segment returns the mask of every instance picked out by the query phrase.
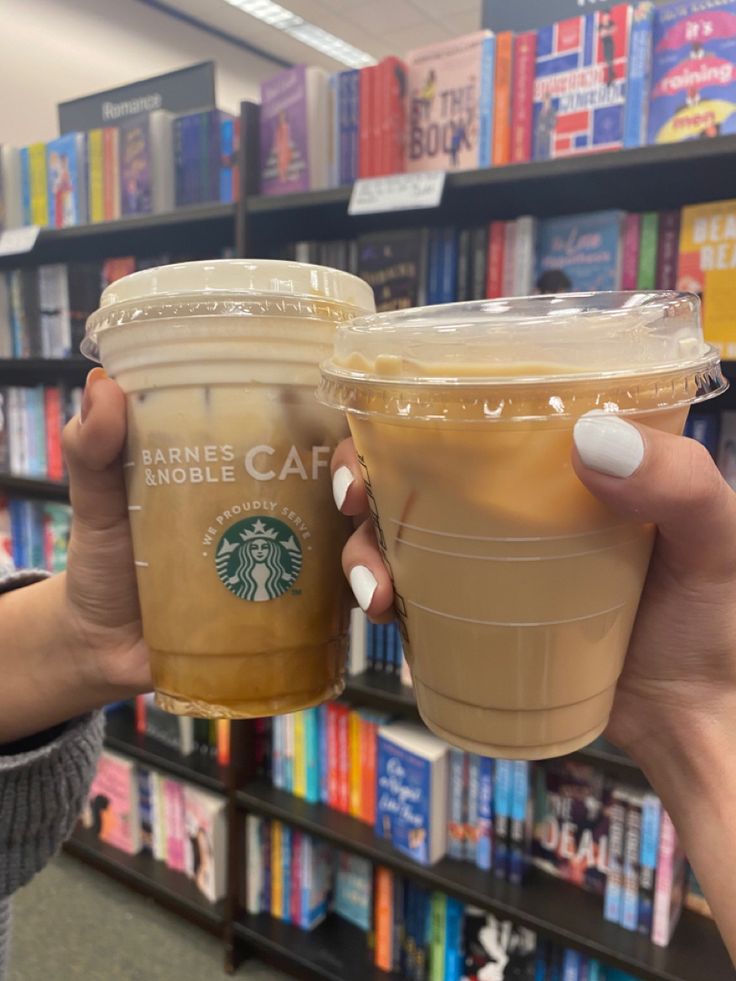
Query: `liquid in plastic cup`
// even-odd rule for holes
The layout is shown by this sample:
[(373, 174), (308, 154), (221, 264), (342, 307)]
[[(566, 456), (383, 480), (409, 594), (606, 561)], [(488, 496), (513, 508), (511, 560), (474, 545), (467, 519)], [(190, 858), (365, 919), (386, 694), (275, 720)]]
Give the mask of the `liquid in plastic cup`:
[(150, 649), (157, 702), (171, 712), (208, 717), (254, 717), (301, 710), (342, 692), (350, 599), (341, 570), (341, 550), (350, 528), (333, 506), (329, 465), (334, 446), (348, 432), (343, 415), (318, 404), (314, 396), (321, 361), (331, 352), (336, 325), (374, 309), (372, 290), (361, 280), (333, 269), (276, 261), (225, 260), (185, 263), (138, 272), (114, 283), (103, 292), (100, 309), (89, 319), (83, 353), (101, 362), (127, 395), (128, 433), (124, 469), (144, 636)]
[(588, 410), (608, 412), (672, 433), (682, 433), (689, 406), (720, 393), (726, 387), (715, 351), (703, 343), (698, 297), (673, 293), (605, 293), (507, 299), (378, 314), (340, 327), (331, 359), (323, 365), (319, 400), (347, 412), (368, 491), (379, 543), (394, 582), (397, 613), (421, 715), (432, 731), (465, 750), (505, 758), (538, 759), (569, 753), (594, 740), (606, 727), (650, 559), (655, 529), (625, 520), (595, 499), (578, 480), (571, 466), (572, 426)]

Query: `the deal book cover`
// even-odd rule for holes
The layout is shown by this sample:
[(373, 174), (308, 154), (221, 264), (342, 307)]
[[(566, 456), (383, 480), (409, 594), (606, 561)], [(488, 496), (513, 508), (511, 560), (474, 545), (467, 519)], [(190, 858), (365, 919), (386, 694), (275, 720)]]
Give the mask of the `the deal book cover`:
[(545, 219), (538, 222), (537, 228), (535, 289), (541, 293), (608, 291), (619, 289), (621, 280), (621, 246), (625, 214), (617, 209), (598, 212)]
[(665, 143), (716, 136), (736, 132), (736, 0), (683, 0), (656, 9), (653, 27), (651, 89), (649, 110), (648, 137), (650, 143)]

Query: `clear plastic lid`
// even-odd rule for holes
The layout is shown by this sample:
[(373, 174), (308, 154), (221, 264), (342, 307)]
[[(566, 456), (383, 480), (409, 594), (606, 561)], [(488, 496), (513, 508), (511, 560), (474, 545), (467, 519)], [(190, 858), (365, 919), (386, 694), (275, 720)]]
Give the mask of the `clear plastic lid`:
[(101, 332), (133, 323), (195, 317), (218, 316), (237, 317), (294, 316), (340, 323), (375, 309), (372, 288), (358, 277), (333, 268), (278, 260), (226, 259), (179, 263), (142, 270), (117, 280), (103, 291), (99, 309), (88, 318), (82, 353), (95, 360), (99, 359), (98, 339)]
[(575, 414), (585, 405), (627, 412), (698, 402), (727, 389), (716, 350), (703, 341), (698, 296), (673, 292), (612, 292), (532, 296), (419, 308), (356, 318), (337, 329), (333, 356), (323, 366), (319, 400), (347, 411), (426, 419), (534, 418)]

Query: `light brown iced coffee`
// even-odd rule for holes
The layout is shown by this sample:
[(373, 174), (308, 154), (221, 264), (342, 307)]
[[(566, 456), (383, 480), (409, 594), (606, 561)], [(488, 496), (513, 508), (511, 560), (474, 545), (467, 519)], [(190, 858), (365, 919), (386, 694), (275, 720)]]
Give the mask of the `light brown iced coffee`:
[(668, 432), (681, 433), (690, 403), (723, 389), (716, 355), (702, 344), (696, 298), (669, 294), (603, 294), (599, 296), (544, 297), (453, 306), (370, 317), (339, 330), (335, 353), (323, 371), (321, 399), (346, 409), (368, 487), (380, 543), (395, 583), (397, 608), (421, 714), (432, 730), (466, 750), (507, 758), (543, 758), (573, 751), (598, 736), (606, 726), (651, 554), (655, 529), (624, 521), (592, 497), (575, 476), (571, 463), (572, 429), (577, 417), (590, 410), (617, 412)]
[(90, 319), (89, 343), (97, 342), (102, 363), (128, 395), (128, 440), (124, 468), (145, 639), (150, 649), (157, 699), (169, 711), (203, 716), (252, 717), (292, 711), (319, 703), (341, 691), (347, 639), (347, 598), (339, 557), (349, 529), (333, 507), (329, 473), (330, 453), (347, 431), (343, 415), (314, 401), (319, 362), (330, 352), (336, 324), (374, 307), (369, 286), (339, 271), (282, 262), (233, 260), (179, 265), (140, 272), (115, 283), (104, 292), (101, 310)]

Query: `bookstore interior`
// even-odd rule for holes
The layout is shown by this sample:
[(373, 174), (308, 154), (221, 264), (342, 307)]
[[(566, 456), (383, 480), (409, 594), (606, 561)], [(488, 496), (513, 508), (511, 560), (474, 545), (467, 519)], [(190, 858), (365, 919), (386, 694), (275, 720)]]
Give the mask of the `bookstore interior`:
[[(127, 439), (116, 468), (155, 690), (106, 705), (104, 741), (74, 828), (55, 862), (153, 902), (216, 946), (208, 976), (249, 976), (250, 966), (328, 981), (727, 981), (736, 975), (685, 832), (665, 808), (651, 772), (604, 736), (656, 538), (646, 513), (616, 514), (576, 477), (571, 456), (581, 416), (595, 409), (703, 444), (696, 461), (736, 485), (736, 305), (736, 0), (339, 0), (100, 0), (6, 0), (0, 51), (15, 93), (0, 106), (0, 581), (24, 569), (64, 576), (74, 531), (63, 430), (89, 411), (88, 372), (117, 381), (127, 404)], [(357, 564), (345, 579), (340, 558), (352, 524), (334, 508), (360, 496), (362, 549), (385, 561), (391, 580)], [(7, 807), (0, 764), (0, 925)], [(64, 979), (147, 978), (145, 973), (75, 974), (71, 949)], [(46, 978), (15, 962), (11, 936), (8, 981)]]

